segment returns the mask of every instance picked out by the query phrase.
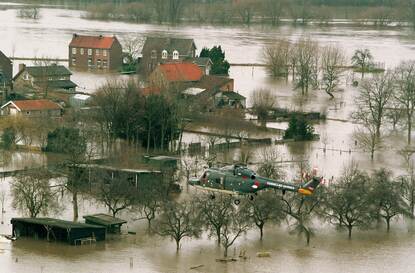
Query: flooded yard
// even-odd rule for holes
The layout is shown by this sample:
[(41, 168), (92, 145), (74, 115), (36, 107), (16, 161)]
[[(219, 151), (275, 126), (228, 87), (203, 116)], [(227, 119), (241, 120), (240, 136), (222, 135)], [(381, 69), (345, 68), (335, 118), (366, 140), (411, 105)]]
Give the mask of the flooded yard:
[[(345, 233), (338, 233), (332, 228), (316, 223), (316, 235), (310, 247), (306, 247), (303, 240), (288, 234), (287, 227), (267, 227), (264, 241), (260, 243), (257, 231), (252, 230), (238, 241), (235, 252), (245, 249), (249, 259), (226, 264), (214, 262), (222, 253), (213, 240), (203, 237), (197, 240), (185, 240), (180, 253), (176, 254), (174, 242), (147, 235), (144, 222), (130, 222), (127, 229), (138, 233), (135, 235), (123, 235), (92, 246), (73, 247), (62, 244), (24, 239), (14, 242), (0, 241), (0, 272), (77, 272), (81, 273), (104, 272), (254, 272), (308, 272), (312, 273), (351, 272), (412, 272), (415, 265), (415, 232), (411, 223), (401, 220), (388, 235), (383, 229), (369, 233), (361, 231), (349, 242)], [(363, 47), (370, 49), (376, 61), (385, 63), (385, 68), (392, 68), (402, 61), (415, 59), (415, 32), (408, 28), (391, 28), (383, 29), (334, 25), (325, 27), (313, 26), (300, 27), (288, 26), (275, 27), (255, 25), (250, 27), (182, 25), (176, 26), (137, 24), (103, 21), (89, 21), (82, 18), (82, 11), (61, 9), (41, 8), (41, 19), (34, 21), (16, 17), (16, 9), (0, 10), (0, 50), (9, 56), (68, 58), (68, 45), (74, 33), (116, 35), (121, 41), (127, 36), (172, 36), (193, 38), (199, 49), (221, 44), (230, 63), (262, 63), (261, 51), (264, 46), (280, 38), (295, 40), (304, 35), (311, 37), (323, 45), (334, 43), (344, 48), (349, 59), (355, 49)], [(250, 105), (250, 95), (254, 89), (265, 88), (273, 90), (277, 96), (279, 106), (295, 110), (312, 110), (325, 112), (329, 119), (315, 124), (316, 133), (320, 134), (320, 141), (274, 145), (271, 149), (277, 149), (282, 160), (309, 160), (311, 165), (317, 167), (326, 178), (337, 177), (345, 166), (352, 161), (357, 162), (362, 169), (369, 170), (386, 167), (394, 171), (395, 175), (402, 173), (402, 159), (397, 153), (405, 144), (405, 137), (402, 131), (387, 133), (383, 150), (371, 161), (368, 153), (357, 146), (353, 136), (357, 125), (349, 121), (354, 106), (353, 99), (359, 90), (345, 82), (359, 76), (348, 72), (344, 79), (343, 90), (335, 93), (336, 99), (332, 100), (322, 91), (316, 90), (303, 97), (293, 90), (290, 81), (271, 79), (262, 67), (231, 66), (230, 77), (235, 78), (235, 90), (247, 97)], [(91, 93), (108, 79), (132, 77), (115, 74), (100, 74), (73, 71), (72, 80), (79, 85), (79, 91)], [(32, 153), (12, 153), (0, 157), (5, 169), (29, 167), (33, 164), (46, 164), (48, 158), (42, 154)], [(10, 219), (18, 214), (12, 209), (9, 188), (10, 178), (0, 180), (0, 189), (7, 192), (5, 212), (0, 225), (0, 234), (11, 234)], [(96, 202), (87, 199), (80, 201), (80, 216), (96, 212), (106, 212), (106, 208)], [(262, 147), (250, 147), (253, 162), (260, 162)], [(183, 137), (187, 144), (203, 141), (197, 134), (189, 133)], [(67, 208), (58, 216), (65, 219), (72, 219), (71, 202), (67, 197)], [(262, 250), (271, 251), (271, 258), (257, 258), (256, 253)], [(285, 129), (288, 123), (270, 122), (267, 127)], [(295, 176), (296, 168), (292, 164), (287, 166), (289, 178)], [(237, 158), (240, 149), (233, 149), (228, 159)], [(20, 61), (16, 61), (13, 68), (16, 74)], [(129, 213), (120, 216), (131, 220)], [(189, 268), (204, 265), (194, 270)]]

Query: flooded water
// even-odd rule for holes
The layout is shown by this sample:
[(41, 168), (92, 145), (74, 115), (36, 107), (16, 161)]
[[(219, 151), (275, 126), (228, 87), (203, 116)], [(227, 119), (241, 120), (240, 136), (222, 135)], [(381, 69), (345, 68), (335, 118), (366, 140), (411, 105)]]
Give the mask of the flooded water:
[[(27, 239), (12, 243), (0, 241), (0, 272), (193, 272), (317, 272), (321, 273), (342, 272), (412, 272), (415, 265), (415, 248), (414, 232), (410, 224), (400, 221), (391, 234), (386, 234), (383, 230), (367, 233), (358, 231), (352, 241), (347, 240), (346, 235), (320, 225), (310, 247), (305, 247), (303, 241), (287, 234), (286, 227), (267, 227), (264, 243), (259, 243), (257, 231), (253, 230), (240, 239), (236, 245), (237, 251), (245, 249), (249, 257), (246, 261), (223, 264), (214, 261), (222, 254), (213, 241), (206, 238), (184, 242), (181, 252), (176, 255), (174, 243), (152, 236), (146, 236), (144, 223), (129, 223), (128, 230), (137, 231), (137, 235), (124, 235), (94, 246), (76, 247)], [(73, 33), (117, 35), (121, 41), (127, 36), (172, 36), (194, 38), (199, 49), (220, 44), (226, 52), (227, 59), (232, 63), (261, 63), (261, 51), (264, 46), (280, 38), (295, 40), (305, 34), (325, 45), (333, 43), (342, 46), (349, 57), (356, 48), (366, 47), (370, 49), (376, 61), (385, 63), (386, 68), (392, 68), (404, 60), (415, 59), (415, 34), (410, 28), (394, 28), (382, 29), (342, 26), (318, 27), (299, 27), (285, 26), (274, 28), (267, 26), (240, 27), (232, 26), (167, 26), (96, 21), (89, 21), (81, 18), (83, 12), (72, 10), (41, 8), (41, 20), (33, 21), (16, 17), (16, 9), (0, 10), (0, 48), (7, 56), (67, 58), (68, 46)], [(298, 143), (276, 146), (283, 160), (310, 160), (313, 166), (317, 166), (325, 177), (338, 176), (342, 168), (352, 160), (358, 162), (361, 167), (369, 170), (383, 166), (393, 169), (395, 174), (402, 171), (401, 159), (395, 153), (405, 144), (405, 139), (401, 134), (387, 132), (383, 151), (378, 153), (373, 163), (366, 152), (355, 146), (353, 135), (356, 125), (348, 121), (353, 108), (353, 99), (359, 90), (344, 84), (344, 91), (335, 93), (337, 99), (331, 100), (321, 91), (312, 91), (306, 99), (297, 95), (290, 83), (268, 77), (263, 68), (233, 66), (229, 75), (235, 79), (235, 89), (249, 99), (252, 90), (260, 88), (269, 88), (275, 91), (280, 106), (296, 109), (325, 111), (330, 119), (315, 126), (316, 132), (327, 139), (309, 143)], [(73, 79), (80, 87), (79, 91), (92, 92), (107, 79), (122, 76), (74, 71)], [(45, 164), (48, 159), (41, 154), (18, 153), (2, 156), (4, 165), (20, 168), (32, 163)], [(0, 230), (1, 235), (11, 233), (10, 218), (19, 214), (10, 207), (11, 196), (8, 196)], [(102, 205), (83, 199), (80, 205), (80, 215), (106, 211)], [(68, 208), (58, 216), (71, 220), (70, 200), (66, 202)], [(255, 253), (262, 250), (271, 251), (271, 258), (257, 258)], [(188, 134), (185, 138), (188, 143), (201, 141), (196, 135)], [(254, 147), (254, 161), (260, 160), (261, 148)], [(1, 190), (8, 191), (9, 178), (0, 182)], [(268, 127), (285, 128), (287, 123), (269, 123)], [(189, 267), (204, 265), (194, 271)], [(130, 220), (131, 214), (120, 215)], [(16, 74), (19, 61), (14, 62)], [(348, 79), (353, 78), (353, 74), (347, 74)], [(328, 151), (322, 151), (325, 144)]]

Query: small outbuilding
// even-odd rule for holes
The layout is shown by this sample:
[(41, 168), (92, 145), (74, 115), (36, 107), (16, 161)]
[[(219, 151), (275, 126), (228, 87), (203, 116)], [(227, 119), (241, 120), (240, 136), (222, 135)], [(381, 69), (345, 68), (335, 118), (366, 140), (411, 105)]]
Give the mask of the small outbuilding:
[(107, 232), (110, 233), (120, 233), (121, 229), (121, 226), (126, 223), (128, 222), (124, 220), (123, 219), (117, 218), (107, 214), (99, 213), (100, 214), (88, 215), (82, 217), (84, 218), (86, 223), (89, 224), (101, 226), (105, 227)]
[(74, 222), (51, 218), (12, 218), (11, 221), (13, 231), (13, 235), (17, 238), (22, 237), (32, 237), (42, 239), (66, 242), (73, 245), (96, 242), (105, 240), (106, 236), (106, 231), (105, 227), (101, 226)]

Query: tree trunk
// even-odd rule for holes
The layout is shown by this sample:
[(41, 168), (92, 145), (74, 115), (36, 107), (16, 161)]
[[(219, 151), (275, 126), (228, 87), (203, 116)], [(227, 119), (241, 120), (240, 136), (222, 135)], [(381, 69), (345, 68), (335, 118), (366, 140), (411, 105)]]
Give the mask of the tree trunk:
[(260, 225), (259, 227), (260, 231), (260, 239), (262, 242), (263, 238), (263, 229), (264, 225)]
[(386, 218), (387, 228), (387, 232), (391, 231), (390, 230), (390, 218)]
[(221, 229), (220, 228), (216, 228), (217, 242), (218, 246), (219, 245), (221, 244)]
[(225, 245), (224, 248), (224, 257), (227, 258), (228, 252), (228, 250), (229, 246), (227, 245)]
[(176, 238), (176, 252), (179, 252), (180, 248), (180, 240), (177, 240)]
[(411, 139), (412, 123), (412, 117), (410, 116), (408, 116), (408, 134), (407, 138), (408, 138), (407, 140), (409, 146), (411, 143)]
[(72, 199), (73, 205), (73, 221), (76, 222), (78, 221), (78, 193), (77, 191), (73, 191), (72, 195), (73, 201)]
[(350, 241), (352, 234), (352, 228), (354, 227), (351, 226), (346, 227), (348, 228), (348, 238)]

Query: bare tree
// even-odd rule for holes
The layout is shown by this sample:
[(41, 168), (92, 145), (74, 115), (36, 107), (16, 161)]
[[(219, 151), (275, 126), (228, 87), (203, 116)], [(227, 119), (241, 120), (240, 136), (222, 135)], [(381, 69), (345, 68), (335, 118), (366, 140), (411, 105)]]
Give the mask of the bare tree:
[(271, 18), (271, 24), (274, 26), (280, 23), (280, 20), (283, 9), (283, 0), (265, 0), (263, 4), (263, 12)]
[(354, 65), (358, 67), (361, 73), (361, 77), (363, 80), (365, 72), (369, 71), (370, 68), (373, 64), (373, 57), (369, 49), (356, 49), (351, 59), (351, 60), (353, 64)]
[(323, 48), (321, 56), (322, 83), (324, 89), (327, 94), (332, 98), (334, 98), (333, 92), (337, 87), (339, 83), (341, 74), (343, 70), (343, 67), (345, 63), (345, 59), (344, 55), (343, 50), (338, 47), (330, 45)]
[(123, 40), (123, 44), (124, 58), (125, 60), (128, 65), (136, 65), (138, 61), (138, 58), (141, 52), (142, 47), (143, 47), (144, 40), (138, 37), (128, 37)]
[(268, 72), (274, 77), (283, 76), (288, 76), (289, 60), (290, 47), (291, 45), (288, 40), (279, 40), (274, 43), (263, 48), (263, 58), (267, 67)]
[(277, 106), (277, 99), (275, 95), (273, 94), (271, 90), (267, 89), (257, 89), (259, 90), (254, 90), (251, 96), (252, 105), (252, 109), (253, 111), (257, 116), (262, 125), (265, 127), (268, 116), (268, 112)]
[(180, 247), (180, 243), (182, 239), (186, 237), (193, 238), (193, 237), (197, 238), (201, 235), (202, 227), (199, 215), (195, 207), (195, 203), (192, 201), (185, 201), (180, 203), (174, 203), (170, 202), (165, 204), (162, 209), (162, 213), (160, 217), (157, 222), (155, 230), (159, 235), (169, 237), (176, 242), (176, 251), (179, 251)]
[(177, 23), (180, 19), (180, 14), (183, 9), (185, 4), (185, 0), (169, 0), (169, 18), (171, 23), (173, 24)]
[(318, 43), (314, 41), (309, 38), (301, 38), (297, 43), (295, 48), (296, 60), (296, 88), (300, 88), (303, 95), (307, 93), (309, 89), (309, 87), (315, 85), (316, 75), (316, 70), (318, 67), (319, 51), (319, 47)]
[(367, 174), (358, 170), (357, 165), (353, 164), (344, 170), (340, 179), (328, 188), (325, 194), (324, 204), (324, 208), (322, 211), (328, 222), (340, 228), (346, 228), (348, 231), (348, 237), (351, 239), (353, 227), (366, 228), (372, 223), (374, 217), (374, 207), (369, 197), (370, 193), (370, 179)]
[(253, 200), (246, 202), (242, 208), (247, 210), (247, 214), (251, 218), (253, 222), (259, 230), (260, 234), (260, 240), (264, 239), (263, 238), (263, 230), (266, 223), (270, 222), (274, 223), (278, 223), (285, 218), (285, 214), (283, 208), (283, 204), (281, 200), (276, 197), (274, 193), (270, 191), (266, 191), (258, 194)]
[(255, 12), (255, 8), (257, 4), (256, 1), (250, 0), (242, 0), (238, 2), (237, 3), (235, 8), (237, 11), (240, 16), (243, 24), (250, 25)]
[(228, 254), (228, 250), (235, 242), (238, 238), (248, 231), (252, 224), (245, 210), (241, 209), (237, 209), (234, 213), (232, 213), (228, 216), (221, 229), (220, 233), (221, 239), (221, 243), (224, 249), (224, 257), (227, 258)]
[(227, 224), (231, 215), (235, 214), (235, 208), (233, 204), (232, 197), (226, 195), (221, 195), (209, 198), (207, 195), (203, 195), (199, 198), (203, 198), (205, 199), (198, 202), (201, 206), (201, 210), (203, 219), (206, 224), (206, 229), (210, 232), (210, 236), (215, 236), (217, 240), (218, 245), (222, 244), (221, 243), (222, 237), (222, 231), (223, 227)]
[(271, 148), (265, 148), (261, 150), (260, 156), (260, 160), (261, 164), (258, 167), (257, 172), (259, 175), (273, 179), (281, 179), (285, 176), (284, 172), (280, 166), (279, 167), (278, 160), (280, 159), (277, 151)]
[(380, 131), (384, 121), (386, 112), (386, 107), (393, 96), (394, 88), (393, 76), (389, 73), (377, 75), (370, 79), (363, 81), (360, 92), (355, 101), (357, 107), (354, 117), (357, 121), (363, 123), (364, 127), (373, 126), (367, 123), (373, 123), (375, 130), (375, 134), (377, 138), (380, 138)]
[(52, 185), (50, 183), (52, 176), (46, 169), (40, 168), (42, 169), (35, 169), (22, 172), (14, 177), (11, 186), (11, 192), (13, 199), (12, 203), (13, 207), (32, 218), (36, 218), (40, 214), (46, 215), (51, 212), (56, 212), (58, 208), (58, 204), (56, 194), (52, 189)]
[(409, 146), (411, 143), (412, 125), (412, 121), (415, 109), (415, 62), (404, 62), (399, 65), (396, 69), (395, 74), (396, 87), (395, 98), (399, 103), (401, 108), (403, 108), (405, 113), (406, 118), (407, 134), (407, 142)]
[(113, 176), (108, 175), (110, 174), (101, 174), (101, 181), (95, 193), (97, 200), (101, 202), (106, 205), (114, 217), (121, 211), (131, 207), (137, 204), (138, 199), (138, 195), (137, 191), (134, 186), (132, 186), (130, 182), (125, 175)]

